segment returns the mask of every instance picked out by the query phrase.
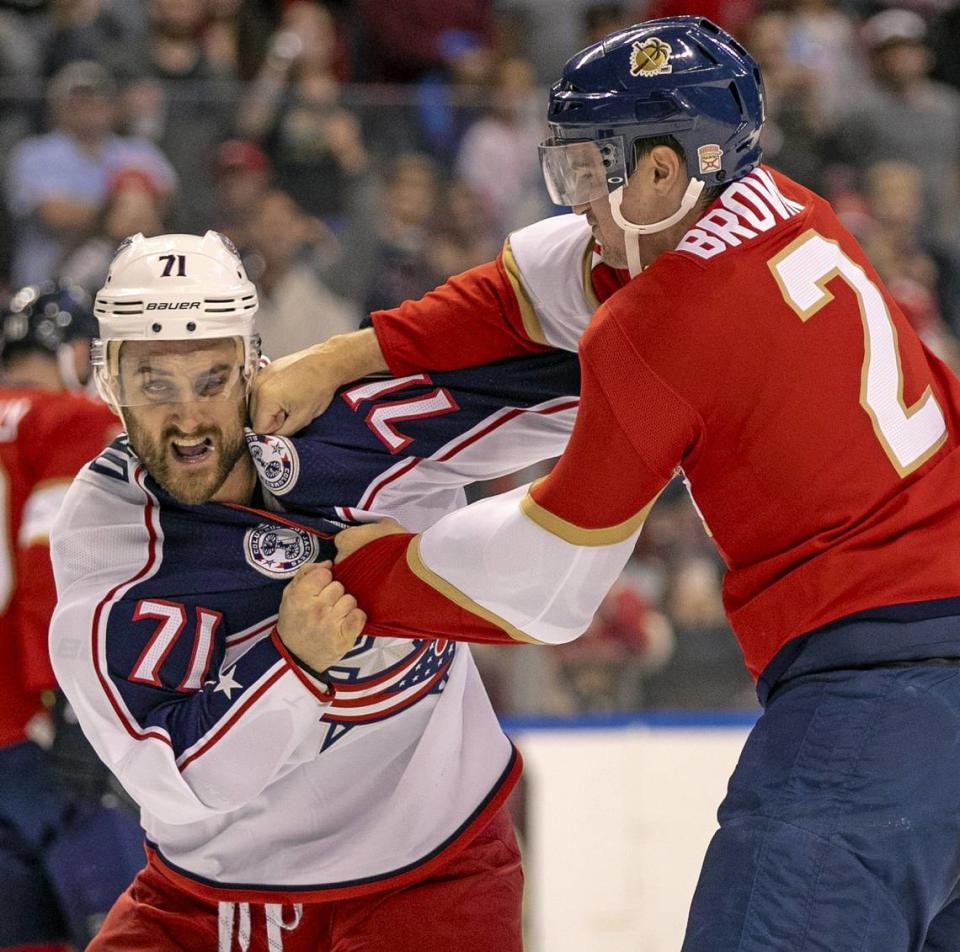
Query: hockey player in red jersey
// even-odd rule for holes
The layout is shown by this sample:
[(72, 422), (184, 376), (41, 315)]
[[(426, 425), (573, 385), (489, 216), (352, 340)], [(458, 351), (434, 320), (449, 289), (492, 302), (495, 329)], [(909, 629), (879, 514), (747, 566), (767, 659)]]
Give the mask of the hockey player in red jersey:
[(684, 952), (800, 952), (807, 949), (948, 952), (960, 934), (960, 743), (960, 382), (915, 336), (864, 255), (824, 200), (759, 163), (764, 94), (759, 69), (745, 49), (708, 21), (681, 16), (642, 24), (606, 38), (571, 58), (550, 97), (551, 138), (540, 150), (552, 197), (576, 213), (515, 232), (497, 263), (460, 276), (422, 301), (374, 315), (374, 329), (309, 352), (263, 380), (254, 422), (283, 430), (284, 420), (322, 409), (339, 375), (388, 367), (405, 374), (555, 346), (579, 349), (584, 388), (573, 437), (553, 473), (528, 488), (482, 501), (411, 537), (394, 527), (366, 527), (343, 533), (338, 577), (369, 615), (368, 632), (405, 623), (440, 634), (458, 631), (477, 641), (562, 643), (578, 636), (624, 564), (651, 505), (670, 477), (681, 473), (726, 563), (725, 605), (766, 709), (733, 776), (691, 909)]
[(50, 282), (24, 288), (14, 295), (0, 318), (0, 359), (4, 371), (0, 391), (0, 476), (3, 486), (3, 543), (0, 547), (0, 603), (3, 607), (0, 667), (5, 682), (0, 697), (0, 919), (0, 947), (11, 948), (68, 941), (81, 948), (91, 939), (97, 924), (142, 864), (141, 835), (134, 817), (100, 806), (100, 796), (109, 793), (105, 773), (70, 723), (60, 716), (64, 702), (57, 700), (53, 752), (40, 748), (32, 739), (49, 735), (48, 714), (40, 696), (56, 687), (47, 651), (47, 630), (56, 599), (47, 538), (73, 475), (117, 432), (116, 422), (108, 408), (77, 391), (89, 373), (89, 342), (97, 333), (88, 296), (79, 288)]

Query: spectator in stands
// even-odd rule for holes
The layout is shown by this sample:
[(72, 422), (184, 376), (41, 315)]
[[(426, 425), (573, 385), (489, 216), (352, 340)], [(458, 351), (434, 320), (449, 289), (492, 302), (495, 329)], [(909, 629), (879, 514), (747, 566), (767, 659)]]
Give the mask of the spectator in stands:
[(459, 176), (476, 191), (491, 217), (496, 231), (502, 235), (549, 215), (551, 206), (545, 191), (536, 149), (544, 136), (541, 97), (536, 89), (533, 65), (522, 59), (510, 59), (499, 64), (491, 94), (493, 102), (489, 114), (472, 125), (462, 139), (456, 165)]
[(430, 259), (436, 272), (440, 275), (453, 275), (490, 260), (498, 253), (503, 235), (500, 229), (491, 227), (491, 221), (484, 202), (468, 184), (455, 179), (443, 188), (435, 235), (429, 246)]
[(646, 679), (661, 669), (668, 661), (674, 650), (674, 637), (670, 623), (664, 615), (651, 606), (644, 594), (641, 579), (628, 567), (603, 600), (589, 628), (578, 640), (558, 647), (560, 683), (570, 695), (572, 710), (578, 713), (638, 710), (642, 706)]
[(439, 4), (432, 0), (393, 0), (389, 4), (378, 0), (359, 0), (356, 6), (357, 25), (362, 34), (364, 49), (362, 80), (401, 83), (413, 82), (431, 74), (446, 73), (453, 59), (464, 49), (489, 50), (493, 46), (494, 24), (491, 0), (452, 0)]
[(119, 168), (140, 168), (148, 172), (167, 192), (173, 192), (177, 177), (167, 160), (156, 147), (147, 142), (113, 134), (115, 83), (105, 68), (97, 63), (80, 61), (66, 65), (51, 81), (48, 92), (54, 131), (22, 140), (11, 155), (6, 180), (6, 200), (14, 219), (16, 244), (11, 279), (17, 285), (43, 280), (47, 274), (54, 273), (67, 252), (86, 238), (97, 223), (110, 178)]
[(153, 177), (139, 169), (120, 169), (112, 178), (108, 186), (107, 196), (96, 232), (67, 257), (60, 270), (62, 278), (85, 289), (89, 294), (94, 295), (104, 285), (111, 261), (120, 242), (129, 235), (140, 233), (148, 237), (163, 233), (170, 196)]
[[(3, 92), (0, 98), (0, 170), (7, 167), (9, 156), (15, 145), (37, 126), (38, 95), (42, 88), (40, 76), (41, 47), (25, 16), (14, 11), (0, 9), (0, 88)], [(0, 201), (0, 287), (8, 287), (14, 248), (14, 236), (10, 213), (5, 201)]]
[(676, 567), (691, 559), (713, 556), (712, 541), (696, 507), (693, 503), (682, 479), (675, 479), (667, 485), (650, 514), (638, 541), (633, 567), (645, 576), (644, 590), (652, 603), (665, 606), (671, 578)]
[(347, 245), (350, 265), (364, 281), (360, 295), (365, 312), (396, 306), (408, 298), (417, 298), (437, 285), (445, 276), (439, 275), (430, 259), (430, 245), (433, 239), (439, 184), (435, 166), (425, 155), (407, 154), (394, 158), (385, 176), (383, 196), (370, 228), (359, 228)]
[(880, 162), (867, 168), (865, 176), (866, 195), (870, 217), (862, 232), (861, 241), (875, 267), (912, 324), (930, 348), (949, 363), (956, 365), (956, 348), (945, 322), (956, 328), (960, 312), (960, 261), (950, 248), (937, 240), (925, 227), (922, 176), (916, 167), (904, 162)]
[(633, 16), (624, 3), (616, 2), (595, 2), (586, 7), (582, 14), (583, 32), (583, 45), (586, 46), (599, 41), (609, 34), (632, 24), (638, 18)]
[(557, 653), (543, 651), (534, 646), (519, 645), (507, 653), (495, 646), (471, 645), (471, 651), (495, 711), (500, 717), (539, 715), (568, 716), (576, 713), (575, 699), (560, 677), (560, 657)]
[(227, 235), (242, 252), (253, 243), (252, 219), (260, 202), (270, 186), (272, 175), (269, 159), (263, 151), (252, 142), (234, 139), (221, 143), (216, 152), (215, 167), (216, 202), (216, 230)]
[(218, 75), (226, 77), (236, 77), (239, 73), (239, 27), (241, 0), (207, 0), (208, 20), (202, 38), (206, 58), (212, 70)]
[(124, 121), (128, 131), (152, 140), (167, 154), (181, 179), (181, 191), (171, 211), (173, 226), (185, 232), (205, 230), (214, 215), (212, 163), (216, 145), (231, 134), (237, 89), (229, 77), (223, 77), (209, 61), (201, 41), (207, 21), (207, 5), (196, 0), (148, 0), (148, 33), (139, 43), (131, 43), (111, 56), (112, 66), (123, 90)]
[(816, 108), (822, 116), (831, 117), (855, 102), (859, 91), (866, 81), (866, 65), (862, 56), (856, 24), (847, 9), (832, 0), (789, 0), (782, 6), (788, 20), (787, 55), (795, 65), (804, 69), (810, 75), (815, 86)]
[(446, 169), (453, 165), (462, 136), (483, 106), (483, 88), (488, 84), (495, 58), (497, 31), (492, 0), (454, 0), (440, 5), (428, 0), (398, 0), (387, 5), (376, 0), (362, 0), (355, 6), (359, 78), (369, 81), (412, 85), (413, 110), (392, 115), (385, 145), (392, 139), (394, 152), (398, 142), (401, 150), (425, 150)]
[(68, 63), (78, 60), (91, 60), (102, 61), (109, 50), (117, 48), (132, 39), (128, 22), (123, 19), (115, 8), (101, 0), (51, 0), (49, 14), (49, 31), (44, 38), (45, 54), (43, 60), (43, 71), (46, 76), (51, 76)]
[(929, 26), (929, 42), (935, 58), (935, 63), (932, 73), (934, 79), (948, 84), (956, 89), (960, 89), (960, 57), (957, 52), (960, 47), (960, 9), (953, 3), (931, 4), (933, 11), (939, 11)]
[(262, 198), (252, 219), (252, 233), (254, 244), (246, 258), (248, 273), (259, 289), (258, 329), (262, 339), (264, 353), (271, 358), (277, 358), (323, 340), (332, 335), (357, 330), (361, 315), (355, 306), (334, 294), (321, 277), (322, 270), (333, 265), (335, 250), (327, 250), (337, 242), (320, 221), (305, 214), (288, 194), (273, 189)]
[(763, 70), (766, 97), (767, 117), (761, 136), (765, 157), (779, 169), (812, 189), (821, 188), (824, 169), (824, 153), (821, 147), (824, 128), (820, 106), (820, 85), (817, 72), (792, 57), (792, 22), (783, 12), (771, 12), (759, 15), (751, 25), (747, 44)]
[(450, 31), (439, 38), (440, 49), (445, 59), (445, 69), (423, 76), (416, 83), (416, 112), (415, 145), (424, 142), (432, 155), (446, 167), (451, 166), (455, 160), (463, 136), (473, 123), (483, 115), (489, 93), (487, 89), (493, 73), (494, 61), (493, 50), (484, 44), (477, 35), (467, 31)]
[(530, 51), (534, 43), (533, 38), (536, 34), (537, 45), (541, 42), (541, 37), (537, 34), (532, 24), (533, 9), (528, 6), (506, 6), (498, 4), (494, 10), (494, 34), (491, 50), (494, 63), (507, 59), (520, 58), (530, 58)]
[[(11, 140), (9, 134), (24, 135), (29, 131), (29, 124), (26, 120), (31, 115), (34, 99), (41, 87), (38, 82), (44, 53), (44, 46), (38, 32), (24, 15), (9, 9), (0, 9), (0, 77), (3, 81), (3, 110), (0, 116), (0, 147), (7, 148)], [(19, 121), (8, 130), (12, 113)]]
[(279, 30), (274, 34), (261, 70), (240, 105), (237, 122), (240, 134), (260, 144), (272, 157), (277, 181), (308, 213), (320, 216), (335, 228), (343, 224), (343, 217), (350, 209), (356, 191), (368, 185), (371, 164), (357, 117), (340, 104), (340, 84), (334, 73), (335, 36), (333, 18), (322, 5), (299, 0), (285, 10)]
[(632, 22), (670, 16), (687, 15), (692, 14), (705, 17), (730, 32), (735, 36), (743, 35), (760, 6), (757, 0), (692, 0), (652, 0), (643, 4)]
[(836, 146), (842, 159), (861, 170), (879, 161), (896, 160), (909, 162), (919, 168), (924, 179), (927, 219), (942, 237), (947, 238), (956, 228), (958, 153), (960, 146), (960, 92), (928, 78), (932, 63), (932, 55), (926, 44), (925, 23), (916, 13), (901, 9), (890, 9), (875, 15), (863, 25), (862, 37), (870, 54), (873, 81), (838, 123), (836, 129)]
[(670, 578), (665, 607), (673, 626), (673, 652), (667, 664), (650, 678), (645, 685), (645, 706), (652, 708), (696, 708), (707, 709), (752, 708), (758, 706), (753, 685), (743, 666), (741, 653), (725, 619), (720, 590), (720, 576), (714, 556), (685, 559), (675, 569)]

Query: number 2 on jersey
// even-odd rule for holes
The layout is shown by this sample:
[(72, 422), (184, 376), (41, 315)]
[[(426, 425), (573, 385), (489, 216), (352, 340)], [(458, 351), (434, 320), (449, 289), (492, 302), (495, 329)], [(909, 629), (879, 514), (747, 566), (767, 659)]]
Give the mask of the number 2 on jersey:
[(898, 474), (903, 478), (918, 468), (942, 446), (947, 434), (943, 414), (929, 386), (911, 407), (905, 405), (903, 395), (904, 383), (896, 329), (880, 290), (860, 265), (843, 252), (838, 244), (811, 229), (769, 261), (768, 265), (786, 301), (804, 323), (834, 299), (826, 285), (835, 278), (843, 280), (856, 295), (863, 327), (865, 352), (861, 375), (860, 404), (870, 418), (877, 438)]

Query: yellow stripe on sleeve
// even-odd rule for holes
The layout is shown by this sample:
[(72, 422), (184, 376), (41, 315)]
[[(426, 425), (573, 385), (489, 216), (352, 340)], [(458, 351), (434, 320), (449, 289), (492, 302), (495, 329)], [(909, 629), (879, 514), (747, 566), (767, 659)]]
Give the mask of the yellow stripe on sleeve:
[(407, 549), (406, 556), (407, 564), (411, 572), (427, 585), (435, 590), (449, 601), (501, 630), (514, 640), (534, 644), (544, 644), (533, 638), (482, 606), (427, 567), (420, 556), (420, 535), (412, 537)]
[(601, 303), (595, 293), (592, 282), (593, 259), (595, 244), (595, 240), (591, 237), (587, 244), (582, 261), (582, 283), (584, 300), (591, 311), (595, 311), (600, 307)]
[(519, 306), (523, 327), (528, 339), (536, 343), (546, 345), (547, 341), (535, 309), (522, 280), (520, 270), (511, 247), (509, 238), (507, 238), (502, 249), (502, 261), (509, 281)]
[[(637, 513), (619, 524), (607, 527), (592, 529), (580, 527), (550, 512), (538, 504), (529, 492), (520, 502), (520, 509), (526, 517), (548, 532), (570, 544), (585, 547), (599, 547), (617, 544), (624, 541), (639, 530), (660, 493)], [(531, 484), (531, 490), (540, 482)]]

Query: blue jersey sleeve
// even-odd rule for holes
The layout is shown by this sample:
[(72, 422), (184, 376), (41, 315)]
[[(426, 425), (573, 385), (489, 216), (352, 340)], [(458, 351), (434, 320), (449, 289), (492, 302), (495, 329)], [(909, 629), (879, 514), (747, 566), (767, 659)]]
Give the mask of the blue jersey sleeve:
[(292, 438), (247, 435), (263, 486), (286, 508), (302, 512), (337, 513), (349, 522), (355, 510), (393, 514), (387, 502), (442, 495), (447, 509), (452, 491), (478, 480), (493, 478), (560, 454), (570, 433), (579, 398), (579, 365), (575, 354), (554, 352), (456, 371), (364, 379), (340, 390), (327, 411)]

